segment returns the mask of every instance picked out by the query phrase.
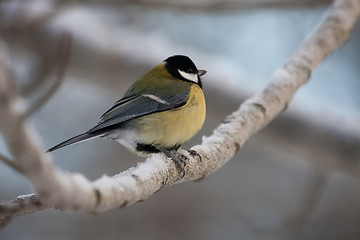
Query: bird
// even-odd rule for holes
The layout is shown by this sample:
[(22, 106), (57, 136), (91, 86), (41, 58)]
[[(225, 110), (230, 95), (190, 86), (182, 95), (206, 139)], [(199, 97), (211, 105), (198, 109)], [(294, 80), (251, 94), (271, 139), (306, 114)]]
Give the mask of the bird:
[(114, 103), (112, 107), (103, 114), (97, 124), (89, 130), (83, 133), (69, 139), (47, 150), (48, 153), (66, 146), (99, 137), (107, 139), (115, 140), (136, 154), (143, 157), (147, 157), (154, 153), (163, 153), (174, 162), (181, 172), (185, 175), (185, 161), (173, 154), (179, 147), (190, 139), (200, 130), (204, 123), (206, 115), (206, 106), (204, 94), (202, 88), (201, 76), (205, 75), (207, 70), (198, 70), (194, 63), (188, 56), (180, 55), (175, 55), (169, 57), (159, 64), (154, 67), (133, 84), (129, 88), (121, 99)]

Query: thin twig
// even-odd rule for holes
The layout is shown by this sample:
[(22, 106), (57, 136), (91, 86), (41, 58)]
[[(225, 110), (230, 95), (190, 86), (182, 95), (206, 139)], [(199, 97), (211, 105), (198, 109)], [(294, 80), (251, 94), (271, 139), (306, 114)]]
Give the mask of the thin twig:
[(33, 76), (30, 76), (30, 78), (28, 82), (23, 85), (19, 86), (19, 93), (23, 98), (27, 98), (32, 96), (33, 95), (43, 86), (47, 79), (51, 71), (51, 63), (52, 61), (48, 59), (45, 59), (45, 57), (39, 56), (42, 60), (40, 65), (37, 69)]
[(21, 94), (21, 96), (26, 97), (30, 96), (41, 87), (46, 80), (52, 66), (53, 60), (52, 56), (50, 56), (51, 51), (48, 49), (55, 49), (55, 46), (44, 45), (44, 37), (38, 37), (39, 31), (42, 28), (48, 23), (58, 10), (55, 5), (55, 0), (41, 0), (46, 3), (43, 8), (34, 11), (30, 10), (34, 5), (42, 4), (37, 0), (27, 0), (25, 1), (12, 1), (11, 11), (5, 11), (9, 8), (0, 8), (0, 25), (1, 37), (12, 46), (18, 49), (25, 49), (25, 51), (35, 55), (41, 59), (41, 66), (37, 68), (36, 73), (32, 76), (17, 89)]
[(60, 39), (60, 40), (58, 48), (56, 61), (55, 65), (57, 66), (56, 76), (55, 80), (53, 84), (48, 91), (34, 102), (25, 110), (24, 114), (24, 118), (28, 117), (36, 111), (52, 97), (56, 92), (60, 86), (63, 81), (64, 77), (65, 69), (66, 69), (70, 53), (71, 43), (71, 38), (69, 34), (63, 34)]
[[(15, 216), (1, 216), (0, 214), (0, 230), (7, 226)], [(1, 212), (1, 207), (0, 210)]]
[(21, 169), (20, 168), (17, 163), (9, 158), (8, 158), (0, 153), (0, 160), (10, 167), (16, 171), (20, 173), (22, 173)]

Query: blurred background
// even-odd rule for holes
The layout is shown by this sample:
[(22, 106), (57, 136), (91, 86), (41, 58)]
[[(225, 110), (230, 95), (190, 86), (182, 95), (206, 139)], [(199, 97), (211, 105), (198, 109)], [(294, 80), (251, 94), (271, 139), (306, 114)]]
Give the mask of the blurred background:
[[(198, 68), (208, 70), (203, 82), (207, 105), (207, 117), (203, 130), (183, 148), (201, 143), (201, 137), (210, 135), (217, 126), (248, 97), (264, 88), (272, 75), (321, 21), (331, 1), (317, 0), (239, 0), (229, 1), (210, 0), (183, 1), (141, 0), (135, 1), (117, 0), (108, 1), (4, 0), (0, 2), (0, 42), (6, 58), (18, 83), (20, 93), (30, 102), (42, 95), (55, 82), (57, 65), (56, 54), (60, 40), (65, 33), (72, 35), (71, 55), (62, 86), (49, 102), (28, 120), (42, 137), (44, 150), (93, 126), (101, 114), (123, 95), (130, 85), (153, 66), (172, 55), (181, 54), (190, 56)], [(360, 24), (358, 23), (346, 45), (331, 55), (312, 75), (310, 81), (297, 92), (288, 109), (267, 127), (252, 137), (235, 157), (221, 169), (199, 183), (184, 183), (162, 190), (145, 201), (123, 209), (116, 209), (97, 215), (48, 210), (16, 218), (4, 229), (0, 231), (0, 239), (222, 239), (360, 239), (360, 128)], [(105, 174), (112, 175), (125, 170), (143, 160), (135, 156), (115, 142), (99, 139), (61, 149), (52, 154), (56, 165), (69, 172), (80, 172), (93, 181)], [(0, 162), (0, 201), (12, 200), (21, 194), (33, 193), (33, 189), (26, 179)], [(0, 136), (0, 153), (8, 154), (5, 144)]]

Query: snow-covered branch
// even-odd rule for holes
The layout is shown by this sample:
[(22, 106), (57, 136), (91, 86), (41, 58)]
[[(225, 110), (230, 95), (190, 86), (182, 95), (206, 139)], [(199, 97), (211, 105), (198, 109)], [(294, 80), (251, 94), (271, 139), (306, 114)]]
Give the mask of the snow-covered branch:
[[(156, 154), (136, 166), (115, 176), (104, 176), (92, 183), (81, 174), (64, 172), (54, 166), (49, 154), (44, 153), (39, 138), (22, 119), (23, 113), (19, 107), (19, 100), (14, 89), (14, 82), (10, 75), (2, 71), (0, 77), (0, 130), (7, 145), (20, 170), (32, 183), (37, 194), (33, 200), (25, 201), (20, 204), (6, 204), (0, 205), (0, 216), (7, 221), (12, 217), (27, 212), (26, 209), (33, 211), (51, 208), (74, 211), (84, 211), (94, 213), (99, 213), (109, 209), (123, 207), (145, 199), (164, 187), (186, 181), (197, 181), (220, 168), (233, 157), (244, 144), (249, 137), (265, 126), (286, 108), (297, 89), (308, 80), (313, 70), (331, 53), (341, 46), (349, 38), (350, 32), (356, 22), (360, 12), (360, 0), (337, 0), (332, 5), (323, 21), (310, 37), (304, 41), (284, 65), (275, 72), (270, 82), (263, 91), (246, 101), (234, 112), (208, 137), (204, 137), (201, 144), (193, 147), (188, 151), (180, 149), (178, 153), (180, 157), (186, 160), (186, 173), (183, 178), (171, 160), (160, 154)], [(0, 69), (6, 69), (6, 62), (0, 61)]]
[(39, 199), (37, 195), (33, 194), (28, 194), (30, 195), (23, 195), (19, 196), (14, 200), (8, 202), (0, 203), (0, 229), (8, 224), (14, 217), (39, 211), (48, 208), (48, 207), (43, 204)]

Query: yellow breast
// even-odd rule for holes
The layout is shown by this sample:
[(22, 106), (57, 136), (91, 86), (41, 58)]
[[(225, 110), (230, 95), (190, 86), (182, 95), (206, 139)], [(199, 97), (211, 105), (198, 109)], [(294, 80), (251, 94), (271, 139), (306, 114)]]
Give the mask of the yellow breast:
[(156, 145), (165, 148), (171, 148), (184, 143), (194, 136), (201, 128), (205, 120), (206, 112), (205, 98), (201, 89), (197, 84), (193, 84), (190, 89), (189, 98), (186, 104), (180, 108), (176, 109), (152, 114), (138, 118), (137, 122), (138, 132), (142, 139), (142, 143)]

